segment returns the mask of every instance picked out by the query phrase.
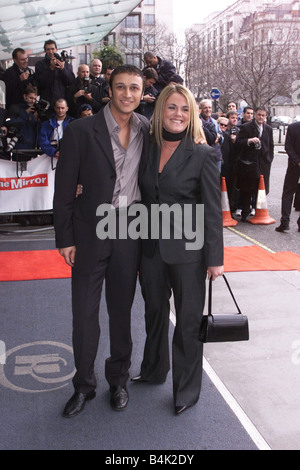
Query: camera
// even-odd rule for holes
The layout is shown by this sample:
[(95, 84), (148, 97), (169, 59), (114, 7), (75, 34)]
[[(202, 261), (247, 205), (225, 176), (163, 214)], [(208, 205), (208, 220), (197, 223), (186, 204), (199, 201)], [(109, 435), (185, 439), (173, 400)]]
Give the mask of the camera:
[(82, 83), (83, 81), (83, 88), (86, 94), (87, 93), (91, 93), (92, 89), (90, 83), (90, 79), (88, 77), (84, 77), (86, 78), (83, 78)]
[(10, 140), (6, 148), (6, 152), (11, 152), (15, 147), (18, 142), (21, 138), (21, 130), (23, 126), (23, 123), (19, 122), (13, 122), (15, 123), (9, 122), (11, 120), (8, 118), (5, 123), (5, 127), (6, 126), (8, 130), (7, 135), (10, 139)]
[(237, 131), (235, 127), (233, 127), (230, 131), (230, 135), (236, 135), (237, 133)]
[(60, 61), (63, 62), (67, 62), (69, 58), (69, 57), (66, 50), (63, 50), (60, 56), (58, 53), (54, 53), (55, 58)]

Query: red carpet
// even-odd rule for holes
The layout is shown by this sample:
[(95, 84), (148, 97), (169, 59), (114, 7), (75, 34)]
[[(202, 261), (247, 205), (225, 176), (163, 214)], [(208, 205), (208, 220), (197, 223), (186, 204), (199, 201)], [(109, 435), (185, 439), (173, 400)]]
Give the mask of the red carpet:
[[(40, 251), (30, 251), (0, 252), (0, 281), (14, 281), (42, 279), (50, 279), (69, 278), (71, 275), (71, 268), (66, 265), (63, 258), (59, 254), (57, 250), (44, 250)], [(225, 263), (224, 261), (225, 272), (260, 271), (300, 270), (300, 256), (291, 252), (279, 252), (273, 254), (255, 245), (240, 247), (225, 247)]]

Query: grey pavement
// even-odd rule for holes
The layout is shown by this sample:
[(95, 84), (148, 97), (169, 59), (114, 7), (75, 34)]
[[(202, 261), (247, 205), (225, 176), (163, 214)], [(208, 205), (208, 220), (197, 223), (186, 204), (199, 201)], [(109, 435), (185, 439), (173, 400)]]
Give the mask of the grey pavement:
[[(265, 440), (272, 450), (300, 450), (300, 322), (299, 318), (300, 306), (300, 271), (263, 271), (261, 272), (246, 272), (228, 273), (227, 277), (230, 283), (242, 312), (249, 317), (250, 338), (249, 342), (210, 344), (205, 344), (205, 357), (210, 365)], [(224, 306), (230, 304), (226, 286), (218, 279), (215, 285), (214, 306), (216, 312), (224, 310)], [(241, 246), (249, 244), (245, 239), (225, 228), (224, 233), (225, 246)]]

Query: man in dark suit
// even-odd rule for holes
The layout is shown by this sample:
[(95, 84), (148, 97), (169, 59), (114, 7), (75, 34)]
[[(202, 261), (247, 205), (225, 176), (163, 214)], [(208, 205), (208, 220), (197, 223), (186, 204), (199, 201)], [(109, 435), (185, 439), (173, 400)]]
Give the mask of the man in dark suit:
[[(110, 355), (105, 364), (105, 376), (110, 386), (111, 404), (114, 409), (121, 410), (126, 407), (128, 400), (126, 385), (130, 364), (132, 345), (130, 327), (130, 317), (135, 291), (140, 249), (140, 240), (123, 237), (100, 237), (97, 225), (101, 219), (97, 216), (103, 207), (110, 207), (117, 224), (121, 222), (121, 217), (130, 205), (141, 199), (138, 181), (146, 160), (149, 128), (147, 119), (134, 113), (140, 101), (143, 91), (143, 77), (141, 71), (133, 66), (120, 66), (111, 74), (110, 87), (112, 95), (110, 103), (93, 116), (75, 121), (66, 129), (56, 171), (56, 183), (54, 201), (54, 221), (57, 245), (61, 254), (72, 268), (73, 340), (73, 344), (76, 372), (72, 382), (76, 391), (65, 407), (63, 415), (67, 417), (75, 416), (83, 409), (85, 402), (95, 397), (96, 381), (94, 370), (94, 363), (97, 352), (100, 331), (98, 318), (102, 284), (105, 278), (106, 298), (110, 329)], [(83, 193), (75, 198), (76, 189), (79, 182), (83, 187)]]
[[(289, 224), (293, 198), (297, 191), (298, 184), (300, 177), (300, 122), (296, 122), (288, 126), (285, 143), (285, 149), (288, 155), (288, 166), (286, 172), (283, 189), (281, 211), (281, 223), (275, 230), (279, 232), (284, 232), (290, 229)], [(300, 216), (297, 221), (298, 226), (298, 230), (300, 233)]]
[(239, 159), (237, 165), (237, 172), (238, 186), (240, 189), (243, 202), (242, 217), (241, 221), (246, 221), (250, 213), (250, 207), (252, 195), (256, 195), (258, 190), (259, 176), (262, 174), (264, 178), (266, 193), (267, 195), (269, 191), (269, 181), (271, 165), (274, 157), (274, 151), (273, 132), (271, 127), (265, 123), (267, 113), (265, 109), (261, 108), (257, 108), (253, 121), (242, 125), (236, 141), (236, 147), (239, 154)]
[(28, 67), (28, 59), (27, 54), (23, 48), (17, 48), (12, 51), (12, 56), (14, 64), (6, 70), (3, 74), (2, 80), (5, 82), (6, 88), (6, 109), (8, 110), (14, 104), (19, 104), (23, 100), (23, 96), (25, 89), (29, 83), (32, 83), (34, 79), (34, 74), (33, 70)]

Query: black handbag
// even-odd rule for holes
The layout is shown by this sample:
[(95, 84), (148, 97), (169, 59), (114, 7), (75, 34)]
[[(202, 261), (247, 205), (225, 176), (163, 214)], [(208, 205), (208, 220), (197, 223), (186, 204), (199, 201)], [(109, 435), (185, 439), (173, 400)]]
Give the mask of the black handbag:
[(223, 277), (239, 313), (232, 314), (228, 313), (223, 314), (212, 314), (212, 279), (209, 280), (208, 315), (203, 316), (200, 329), (200, 341), (204, 343), (209, 342), (219, 342), (244, 341), (249, 340), (249, 329), (247, 316), (242, 314), (226, 278), (223, 274)]

